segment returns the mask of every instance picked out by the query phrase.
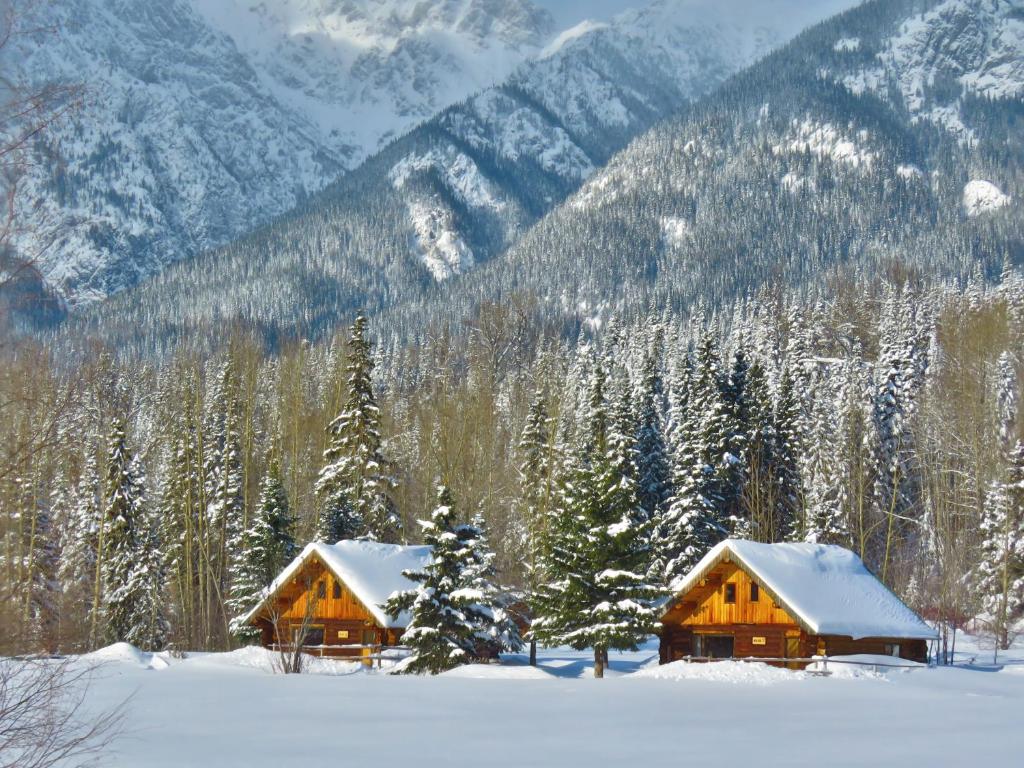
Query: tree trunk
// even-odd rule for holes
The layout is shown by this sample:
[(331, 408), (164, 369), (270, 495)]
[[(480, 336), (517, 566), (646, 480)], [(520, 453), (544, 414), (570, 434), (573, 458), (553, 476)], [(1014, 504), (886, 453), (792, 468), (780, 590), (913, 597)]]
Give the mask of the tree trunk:
[(598, 648), (594, 648), (594, 677), (597, 679), (604, 677), (605, 660), (602, 649)]
[(537, 645), (536, 640), (530, 640), (529, 662), (530, 666), (537, 667)]

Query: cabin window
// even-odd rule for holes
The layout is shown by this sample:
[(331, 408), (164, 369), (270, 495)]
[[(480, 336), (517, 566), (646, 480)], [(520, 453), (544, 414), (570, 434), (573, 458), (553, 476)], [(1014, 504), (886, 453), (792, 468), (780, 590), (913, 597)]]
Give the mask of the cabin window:
[(321, 580), (317, 584), (317, 599), (324, 599), (326, 596), (326, 586), (325, 582)]
[(736, 601), (736, 585), (733, 583), (726, 583), (725, 588), (724, 602), (727, 604), (734, 604)]
[(885, 644), (885, 655), (900, 657), (900, 644)]
[(340, 583), (334, 581), (333, 588), (333, 598), (336, 600), (341, 598), (342, 594), (342, 589)]
[(304, 646), (322, 646), (324, 643), (325, 634), (323, 625), (314, 625), (306, 627), (304, 633), (302, 625), (291, 625), (293, 645)]
[(759, 602), (759, 584), (751, 582), (750, 587), (750, 602)]

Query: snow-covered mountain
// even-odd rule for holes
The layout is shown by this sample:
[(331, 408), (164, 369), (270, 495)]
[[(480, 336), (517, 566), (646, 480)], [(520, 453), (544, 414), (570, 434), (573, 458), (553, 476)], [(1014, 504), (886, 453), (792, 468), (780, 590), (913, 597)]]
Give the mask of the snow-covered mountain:
[[(652, 302), (686, 307), (750, 294), (766, 284), (808, 285), (829, 275), (871, 281), (881, 272), (964, 277), (980, 270), (998, 272), (1006, 260), (1020, 262), (1024, 228), (1024, 126), (1020, 120), (1024, 75), (1024, 8), (1006, 0), (944, 0), (924, 4), (910, 0), (872, 1), (819, 25), (696, 104), (632, 142), (498, 259), (435, 297), (448, 315), (461, 316), (482, 299), (522, 291), (546, 304), (548, 313), (596, 323), (613, 311)], [(429, 307), (411, 305), (390, 318), (408, 331), (440, 317)]]
[(551, 40), (537, 56), (520, 65), (504, 84), (483, 91), (441, 112), (272, 226), (215, 253), (183, 263), (96, 314), (133, 315), (128, 306), (146, 306), (151, 320), (172, 335), (176, 327), (215, 318), (242, 317), (268, 327), (320, 331), (354, 307), (381, 308), (409, 299), (434, 283), (448, 281), (494, 259), (636, 136), (726, 80), (732, 74), (831, 9), (845, 7), (846, 1), (768, 0), (766, 12), (744, 0), (660, 0), (644, 9), (619, 15), (609, 23), (581, 24)]
[(77, 117), (36, 145), (34, 162), (22, 186), (19, 249), (35, 258), (45, 278), (71, 302), (90, 301), (122, 289), (180, 259), (227, 242), (292, 207), (377, 149), (381, 142), (403, 132), (454, 101), (504, 78), (522, 61), (541, 50), (554, 34), (550, 15), (526, 0), (209, 0), (54, 0), (39, 6), (3, 62), (5, 72), (28, 84), (57, 81), (84, 83), (88, 97)]

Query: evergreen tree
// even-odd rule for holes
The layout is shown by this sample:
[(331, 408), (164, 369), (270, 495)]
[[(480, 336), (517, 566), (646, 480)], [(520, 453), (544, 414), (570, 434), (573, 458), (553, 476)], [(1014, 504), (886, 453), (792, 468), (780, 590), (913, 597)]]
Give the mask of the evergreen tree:
[(379, 541), (393, 541), (398, 538), (400, 522), (392, 497), (397, 483), (390, 471), (390, 462), (383, 456), (379, 411), (373, 389), (372, 377), (374, 366), (365, 317), (359, 316), (350, 329), (347, 365), (347, 397), (343, 410), (329, 426), (330, 442), (324, 453), (325, 464), (315, 485), (320, 504), (320, 516), (317, 529), (317, 539), (330, 542), (362, 536)]
[(695, 407), (696, 399), (690, 391), (695, 384), (687, 376), (677, 383), (674, 407), (675, 437), (673, 464), (673, 494), (669, 501), (667, 510), (658, 523), (658, 549), (657, 560), (661, 565), (659, 576), (662, 583), (668, 586), (687, 573), (721, 537), (722, 533), (713, 501), (704, 493), (711, 485), (712, 469), (704, 462), (700, 430), (701, 414)]
[(497, 585), (497, 574), (493, 564), (495, 554), (490, 544), (483, 516), (478, 513), (469, 525), (457, 525), (456, 532), (466, 552), (466, 564), (461, 575), (461, 588), (454, 593), (457, 600), (466, 602), (466, 616), (475, 629), (474, 653), (479, 656), (494, 657), (504, 651), (517, 652), (523, 648), (523, 641), (510, 609), (512, 601), (509, 591)]
[(610, 649), (633, 649), (655, 629), (656, 616), (650, 601), (660, 592), (638, 573), (648, 565), (648, 538), (630, 469), (629, 442), (611, 428), (605, 400), (605, 376), (603, 367), (598, 364), (592, 378), (587, 421), (587, 439), (582, 453), (575, 459), (564, 489), (563, 508), (557, 512), (547, 576), (551, 581), (544, 587), (540, 614), (534, 621), (534, 636), (547, 644), (565, 644), (578, 649), (593, 648), (595, 663), (595, 677), (603, 677)]
[(662, 402), (664, 398), (663, 383), (659, 365), (660, 343), (655, 343), (645, 356), (638, 414), (638, 428), (636, 440), (636, 474), (639, 504), (647, 520), (655, 520), (664, 512), (672, 492), (671, 469), (662, 416)]
[(802, 484), (799, 465), (801, 453), (804, 449), (801, 431), (801, 408), (800, 397), (796, 390), (796, 384), (788, 366), (783, 371), (778, 400), (776, 407), (774, 428), (776, 441), (773, 465), (773, 471), (776, 483), (775, 510), (766, 540), (776, 542), (793, 540), (802, 536), (806, 529), (803, 515)]
[(1018, 412), (1018, 398), (1015, 372), (1010, 355), (1004, 352), (999, 361), (999, 383), (997, 398), (998, 437), (1004, 468), (988, 493), (981, 523), (982, 538), (981, 555), (974, 576), (999, 649), (1008, 650), (1011, 640), (1011, 626), (1024, 616), (1024, 443), (1016, 439)]
[(108, 634), (112, 641), (124, 641), (145, 649), (159, 649), (165, 641), (168, 627), (164, 617), (161, 590), (160, 552), (153, 522), (146, 513), (144, 484), (135, 461), (129, 454), (123, 421), (116, 419), (109, 438), (104, 515), (107, 532), (107, 550), (103, 565), (104, 603)]
[(241, 550), (232, 573), (232, 592), (228, 607), (232, 616), (230, 630), (235, 637), (243, 641), (254, 640), (258, 635), (258, 630), (241, 619), (258, 604), (265, 590), (297, 553), (293, 530), (295, 520), (291, 513), (287, 496), (276, 460), (273, 460), (261, 484), (258, 504), (252, 515), (249, 526), (242, 537)]
[[(523, 530), (522, 534), (527, 594), (527, 600), (532, 603), (537, 589), (542, 580), (542, 564), (548, 537), (548, 515), (555, 498), (554, 469), (554, 450), (550, 433), (551, 421), (543, 392), (538, 390), (533, 399), (518, 447), (519, 463), (519, 507)], [(530, 640), (530, 664), (536, 665), (536, 640)]]
[(405, 673), (439, 673), (471, 661), (478, 655), (482, 617), (479, 601), (484, 595), (468, 584), (467, 579), (479, 575), (480, 558), (473, 548), (476, 540), (468, 529), (458, 527), (450, 491), (443, 486), (438, 489), (437, 505), (429, 520), (420, 521), (425, 543), (432, 547), (432, 561), (421, 571), (405, 571), (404, 576), (418, 583), (419, 587), (391, 596), (384, 608), (392, 616), (408, 611), (411, 617), (401, 641), (413, 652), (396, 670)]
[(722, 387), (722, 399), (725, 409), (724, 449), (720, 469), (720, 491), (722, 498), (721, 514), (733, 536), (748, 539), (751, 529), (751, 521), (748, 508), (745, 502), (748, 479), (748, 457), (750, 438), (749, 431), (751, 418), (748, 388), (749, 364), (742, 342), (734, 354), (732, 368)]

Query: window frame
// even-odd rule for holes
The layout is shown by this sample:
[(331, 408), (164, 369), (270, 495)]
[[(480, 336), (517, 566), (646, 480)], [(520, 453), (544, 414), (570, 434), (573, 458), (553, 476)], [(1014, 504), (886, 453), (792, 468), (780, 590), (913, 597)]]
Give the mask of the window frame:
[(342, 587), (339, 581), (333, 579), (332, 594), (332, 598), (335, 600), (340, 600), (342, 597)]
[(735, 582), (728, 582), (723, 585), (724, 589), (723, 600), (725, 604), (736, 604), (737, 600), (737, 591)]
[(760, 587), (757, 582), (751, 581), (750, 584), (750, 589), (749, 602), (756, 603), (760, 602)]

